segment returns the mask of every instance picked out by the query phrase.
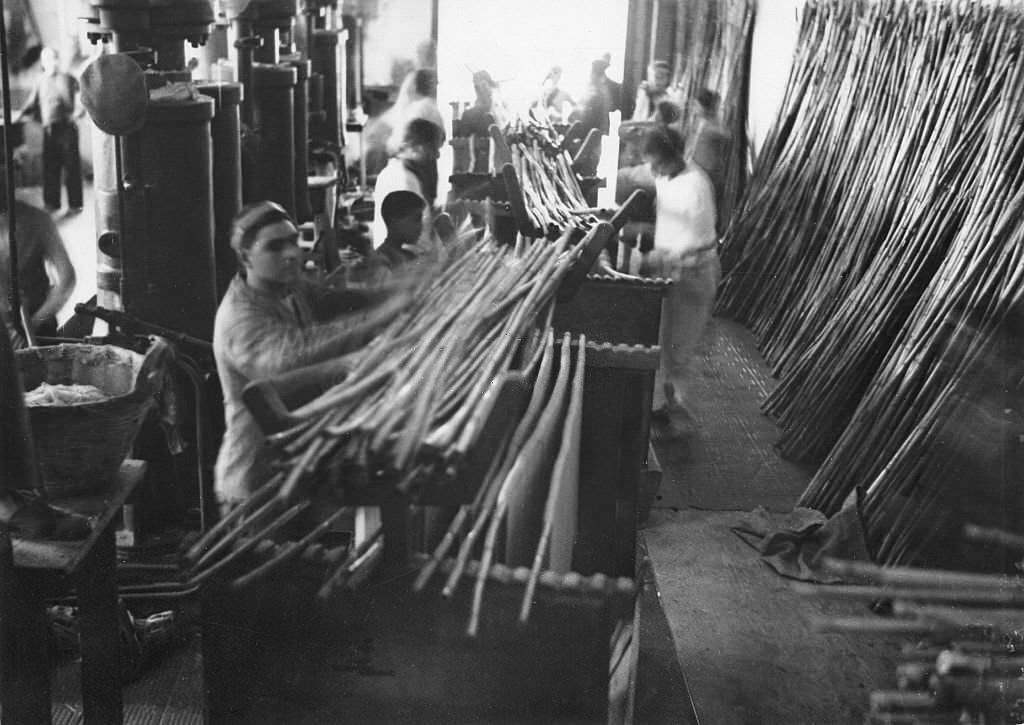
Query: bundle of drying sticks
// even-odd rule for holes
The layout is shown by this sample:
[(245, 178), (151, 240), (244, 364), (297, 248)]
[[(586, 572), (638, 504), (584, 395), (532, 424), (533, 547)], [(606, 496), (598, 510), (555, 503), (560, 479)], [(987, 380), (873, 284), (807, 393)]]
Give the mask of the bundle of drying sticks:
[[(866, 723), (932, 725), (943, 723), (962, 725), (1005, 725), (1019, 723), (1024, 712), (1024, 579), (1019, 577), (912, 568), (883, 568), (863, 563), (833, 560), (828, 565), (835, 574), (867, 583), (854, 585), (822, 586), (803, 584), (793, 585), (806, 594), (851, 600), (885, 605), (890, 615), (820, 619), (816, 624), (818, 630), (902, 638), (898, 668), (896, 689), (872, 692)], [(1018, 556), (1024, 555), (1024, 538), (999, 530), (968, 526), (966, 537), (979, 543), (1004, 545)]]
[(536, 229), (541, 230), (546, 234), (556, 234), (579, 219), (580, 212), (588, 207), (568, 152), (551, 129), (535, 124), (519, 123), (512, 127), (505, 137), (514, 170), (523, 194), (526, 211)]
[[(762, 406), (783, 428), (778, 447), (786, 458), (822, 464), (799, 503), (832, 515), (855, 489), (866, 491), (869, 535), (884, 543), (880, 563), (910, 562), (922, 546), (929, 508), (952, 482), (937, 474), (947, 453), (942, 440), (957, 436), (945, 423), (970, 395), (979, 371), (992, 368), (1011, 318), (1024, 305), (1024, 126), (1019, 119), (1024, 100), (1023, 10), (1019, 4), (971, 4), (952, 1), (884, 0), (880, 2), (808, 2), (805, 7), (794, 64), (781, 111), (761, 153), (741, 210), (724, 239), (725, 266), (733, 267), (722, 287), (718, 309), (749, 324), (780, 381)], [(923, 530), (903, 536), (902, 529), (916, 527), (924, 516)]]
[(421, 591), (452, 550), (457, 550), (442, 591), (445, 597), (453, 596), (472, 559), (478, 559), (468, 633), (473, 637), (479, 629), (484, 589), (493, 564), (499, 562), (509, 567), (528, 566), (529, 570), (519, 620), (526, 623), (542, 569), (562, 574), (570, 572), (573, 542), (575, 538), (582, 401), (585, 361), (585, 340), (581, 335), (574, 364), (571, 355), (573, 347), (567, 332), (562, 341), (556, 364), (553, 336), (548, 336), (539, 356), (532, 361), (534, 384), (526, 412), (503, 442), (472, 504), (461, 508), (421, 570), (413, 588)]
[[(445, 268), (416, 298), (417, 302), (380, 333), (358, 357), (349, 376), (319, 396), (289, 413), (294, 425), (269, 437), (277, 456), (278, 473), (252, 497), (207, 532), (186, 554), (187, 574), (194, 584), (231, 571), (234, 587), (246, 586), (300, 556), (335, 566), (325, 585), (324, 595), (357, 577), (380, 554), (380, 532), (343, 552), (315, 548), (345, 515), (345, 495), (350, 486), (369, 486), (413, 496), (421, 485), (441, 486), (457, 477), (459, 467), (494, 407), (503, 376), (553, 370), (549, 322), (555, 292), (589, 240), (571, 243), (572, 227), (559, 241), (523, 241), (517, 247), (503, 247), (485, 239), (453, 254)], [(482, 490), (507, 475), (524, 475), (517, 461), (532, 454), (527, 440), (505, 441), (504, 468), (493, 468)], [(338, 509), (295, 539), (294, 530), (314, 496), (338, 502)], [(497, 499), (485, 497), (459, 515), (493, 516), (485, 502)], [(269, 543), (285, 529), (293, 540), (281, 547)], [(550, 405), (552, 415), (565, 416), (560, 397)], [(255, 568), (238, 575), (239, 565), (262, 560)], [(547, 392), (543, 377), (537, 391)], [(559, 371), (569, 375), (567, 364)], [(570, 389), (566, 379), (560, 389)]]

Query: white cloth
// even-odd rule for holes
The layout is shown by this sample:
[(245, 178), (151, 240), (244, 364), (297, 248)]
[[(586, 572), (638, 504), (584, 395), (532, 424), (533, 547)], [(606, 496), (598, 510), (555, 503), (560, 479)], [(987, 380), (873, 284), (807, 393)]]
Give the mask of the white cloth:
[(695, 253), (714, 245), (717, 239), (715, 198), (713, 185), (706, 172), (692, 164), (684, 171), (674, 177), (658, 176), (655, 181), (656, 193), (656, 212), (655, 247), (664, 253), (683, 255)]
[[(381, 205), (389, 193), (396, 191), (410, 191), (425, 199), (419, 179), (410, 171), (406, 167), (402, 159), (397, 157), (392, 157), (378, 175), (374, 189), (374, 216), (372, 228), (373, 245), (375, 249), (380, 248), (387, 236), (387, 227), (380, 213)], [(425, 209), (425, 228), (429, 227), (429, 209)]]

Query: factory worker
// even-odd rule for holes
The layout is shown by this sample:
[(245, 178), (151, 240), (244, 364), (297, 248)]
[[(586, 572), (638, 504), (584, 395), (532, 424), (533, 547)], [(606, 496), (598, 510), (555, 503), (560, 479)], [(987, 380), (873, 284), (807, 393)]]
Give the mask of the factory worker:
[(215, 359), (225, 402), (226, 429), (215, 468), (215, 489), (223, 511), (240, 502), (270, 477), (263, 433), (242, 400), (242, 392), (248, 383), (295, 369), (342, 356), (365, 345), (379, 328), (389, 322), (406, 306), (410, 298), (405, 292), (394, 292), (376, 304), (312, 284), (303, 278), (298, 229), (289, 214), (275, 202), (263, 201), (246, 206), (234, 219), (231, 242), (239, 260), (239, 272), (232, 280), (216, 314), (213, 341)]
[[(15, 199), (15, 211), (18, 260), (18, 275), (22, 306), (27, 314), (27, 323), (37, 335), (53, 336), (57, 334), (57, 314), (67, 302), (74, 290), (76, 283), (75, 272), (57, 226), (47, 212), (19, 199)], [(8, 239), (9, 228), (6, 211), (2, 211), (0, 217), (0, 304), (7, 305), (7, 288), (10, 278), (10, 257)], [(0, 195), (4, 195), (6, 185), (0, 177)], [(13, 317), (14, 311), (7, 311)]]
[(20, 111), (21, 116), (31, 116), (43, 126), (43, 197), (48, 210), (55, 211), (61, 207), (61, 187), (62, 171), (67, 192), (67, 204), (69, 212), (76, 213), (83, 207), (83, 186), (77, 120), (85, 114), (78, 102), (79, 85), (74, 76), (61, 70), (58, 51), (44, 46), (40, 55), (41, 75)]
[(426, 203), (423, 198), (411, 191), (398, 190), (388, 194), (381, 204), (380, 214), (386, 224), (387, 232), (385, 240), (377, 250), (391, 265), (403, 264), (414, 260), (419, 254), (418, 243), (423, 234), (424, 214)]
[(576, 104), (572, 96), (565, 91), (559, 86), (564, 70), (556, 64), (549, 71), (542, 83), (540, 95), (537, 106), (545, 118), (552, 123), (559, 123), (569, 116)]
[(479, 70), (473, 73), (472, 81), (476, 98), (474, 105), (464, 111), (458, 122), (458, 135), (465, 137), (476, 135), (481, 136), (488, 136), (490, 124), (504, 125), (506, 113), (500, 108), (495, 95), (498, 85), (487, 70)]
[(642, 82), (638, 89), (632, 120), (648, 121), (653, 120), (659, 103), (663, 100), (674, 100), (669, 90), (671, 78), (671, 67), (669, 63), (661, 59), (652, 63), (648, 71), (648, 79)]
[(579, 100), (579, 104), (570, 115), (570, 120), (579, 120), (586, 134), (591, 129), (597, 129), (602, 135), (608, 135), (610, 128), (610, 119), (609, 114), (621, 108), (621, 84), (611, 80), (606, 74), (610, 61), (610, 54), (605, 54), (592, 62), (590, 75), (587, 88)]
[(716, 227), (721, 234), (724, 230), (724, 222), (722, 208), (728, 170), (727, 166), (731, 147), (731, 134), (726, 126), (720, 121), (719, 110), (720, 101), (719, 94), (705, 87), (697, 93), (694, 102), (694, 113), (691, 128), (688, 138), (692, 139), (689, 160), (707, 172), (715, 191), (715, 201), (719, 216)]
[(389, 153), (396, 153), (403, 143), (404, 130), (410, 122), (416, 119), (421, 119), (434, 123), (441, 135), (441, 143), (444, 139), (444, 121), (437, 102), (437, 77), (434, 70), (427, 68), (420, 68), (410, 73), (400, 88), (395, 104), (390, 111), (392, 130), (391, 136), (388, 140), (387, 149)]
[(378, 175), (374, 190), (375, 211), (372, 231), (374, 248), (380, 248), (387, 236), (387, 228), (380, 210), (384, 200), (393, 191), (411, 191), (426, 201), (424, 213), (424, 229), (429, 229), (438, 189), (438, 178), (437, 163), (443, 138), (441, 131), (435, 124), (424, 119), (413, 119), (405, 128), (401, 147), (395, 156), (390, 159), (386, 167)]
[(694, 421), (688, 405), (687, 392), (696, 351), (710, 317), (721, 274), (717, 249), (716, 212), (712, 182), (700, 167), (685, 161), (685, 142), (676, 129), (659, 126), (649, 132), (644, 145), (644, 156), (655, 176), (656, 202), (654, 248), (645, 255), (642, 273), (673, 280), (663, 300), (660, 334), (661, 362), (655, 383), (654, 398), (655, 419), (667, 423), (666, 437), (677, 438), (692, 434)]

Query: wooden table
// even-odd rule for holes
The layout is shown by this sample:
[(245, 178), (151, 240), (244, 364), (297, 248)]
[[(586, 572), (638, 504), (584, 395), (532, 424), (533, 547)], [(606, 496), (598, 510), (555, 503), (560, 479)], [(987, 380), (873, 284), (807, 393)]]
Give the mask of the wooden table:
[(3, 595), (2, 610), (2, 715), (0, 721), (4, 725), (51, 723), (46, 600), (77, 589), (81, 647), (83, 712), (85, 725), (122, 723), (122, 700), (119, 667), (119, 636), (117, 602), (115, 527), (119, 510), (144, 476), (146, 463), (138, 460), (126, 460), (107, 489), (93, 494), (54, 501), (56, 506), (92, 518), (92, 532), (88, 538), (72, 542), (13, 539), (13, 561), (0, 562), (0, 589)]

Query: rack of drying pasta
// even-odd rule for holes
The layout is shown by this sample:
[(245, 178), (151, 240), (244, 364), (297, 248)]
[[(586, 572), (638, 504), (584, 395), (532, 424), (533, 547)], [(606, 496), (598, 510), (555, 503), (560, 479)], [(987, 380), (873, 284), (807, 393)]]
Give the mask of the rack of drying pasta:
[[(317, 703), (314, 678), (301, 675), (304, 666), (337, 672), (337, 686), (351, 693), (343, 717), (350, 722), (630, 721), (638, 647), (639, 571), (636, 540), (638, 488), (647, 451), (647, 415), (659, 352), (656, 345), (663, 282), (585, 277), (615, 225), (593, 219), (567, 226), (565, 233), (504, 244), (492, 237), (461, 242), (449, 249), (439, 271), (414, 297), (418, 301), (357, 354), (249, 386), (246, 401), (268, 434), (278, 465), (275, 477), (192, 546), (185, 556), (186, 576), (204, 589), (204, 669), (209, 715), (227, 720), (235, 694), (284, 687), (296, 702)], [(589, 309), (574, 306), (572, 300), (605, 286), (612, 289)], [(273, 642), (239, 644), (239, 632), (274, 631)]]
[(597, 205), (597, 192), (606, 182), (595, 175), (600, 151), (600, 133), (592, 133), (582, 142), (571, 132), (529, 120), (518, 120), (502, 129), (492, 124), (487, 135), (451, 139), (454, 153), (449, 202), (455, 208), (462, 208), (477, 218), (485, 220), (499, 240), (510, 242), (518, 234), (534, 237), (549, 235), (572, 224), (583, 210), (593, 211)]

